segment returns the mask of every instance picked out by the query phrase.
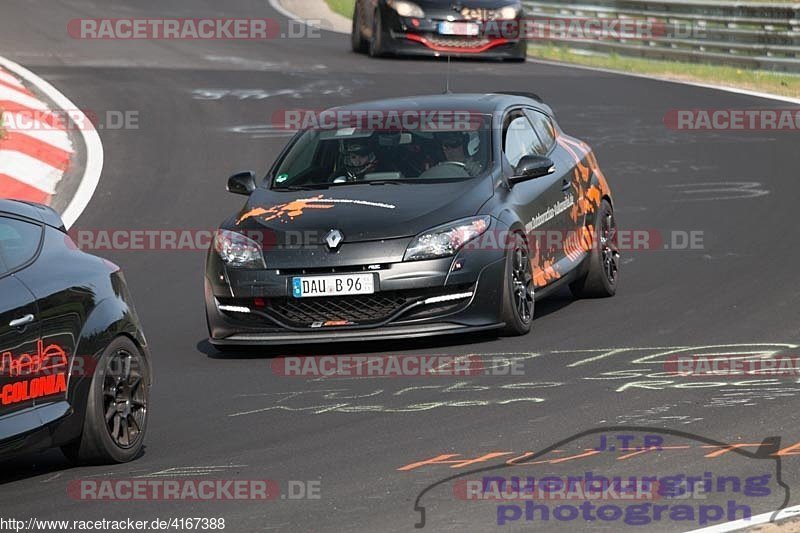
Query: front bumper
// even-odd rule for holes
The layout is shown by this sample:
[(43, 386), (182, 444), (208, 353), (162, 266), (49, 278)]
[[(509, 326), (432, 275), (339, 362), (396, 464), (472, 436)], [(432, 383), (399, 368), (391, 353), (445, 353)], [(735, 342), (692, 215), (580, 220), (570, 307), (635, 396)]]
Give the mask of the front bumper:
[[(210, 343), (218, 345), (307, 343), (420, 337), (501, 328), (504, 324), (499, 320), (505, 266), (503, 250), (464, 250), (453, 258), (411, 262), (380, 262), (305, 269), (282, 268), (278, 270), (254, 271), (225, 269), (213, 253), (209, 255), (205, 285), (205, 298)], [(376, 291), (373, 295), (320, 297), (298, 299), (291, 296), (291, 278), (300, 275), (323, 275), (329, 273), (367, 272), (367, 266), (380, 264), (381, 269), (371, 272), (375, 277)], [(349, 252), (359, 256), (356, 243)]]
[[(383, 41), (387, 52), (400, 55), (435, 56), (449, 56), (461, 58), (474, 57), (504, 59), (520, 59), (526, 57), (527, 45), (526, 40), (512, 36), (499, 34), (496, 26), (488, 28), (482, 23), (479, 35), (469, 36), (447, 35), (439, 33), (439, 23), (453, 21), (450, 13), (433, 14), (423, 20), (399, 16), (388, 8), (385, 15), (389, 21), (384, 30)], [(469, 22), (471, 21), (456, 19), (455, 22)]]
[(462, 42), (452, 39), (432, 39), (427, 36), (415, 34), (393, 34), (391, 39), (386, 45), (389, 52), (398, 55), (438, 57), (445, 56), (456, 58), (511, 59), (521, 59), (526, 57), (527, 49), (525, 43), (515, 43), (502, 40), (473, 40), (474, 45), (466, 45)]

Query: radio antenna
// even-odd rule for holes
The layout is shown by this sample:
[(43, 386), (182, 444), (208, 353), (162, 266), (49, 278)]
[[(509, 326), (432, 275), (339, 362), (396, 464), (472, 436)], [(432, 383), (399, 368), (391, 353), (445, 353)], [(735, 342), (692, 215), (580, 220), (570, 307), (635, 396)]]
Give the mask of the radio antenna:
[(449, 54), (447, 57), (447, 62), (446, 83), (445, 94), (452, 94), (451, 90), (450, 89), (451, 67), (451, 57)]

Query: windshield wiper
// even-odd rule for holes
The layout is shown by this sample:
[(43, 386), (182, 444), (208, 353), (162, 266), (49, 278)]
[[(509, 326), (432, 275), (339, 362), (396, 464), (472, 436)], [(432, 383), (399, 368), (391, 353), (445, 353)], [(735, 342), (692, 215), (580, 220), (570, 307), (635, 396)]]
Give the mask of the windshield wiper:
[(329, 188), (329, 184), (320, 184), (318, 185), (296, 185), (281, 187), (274, 187), (270, 190), (283, 191), (288, 191), (311, 190), (320, 190)]
[(393, 184), (397, 185), (405, 183), (412, 180), (394, 179), (388, 179), (386, 180), (364, 180), (347, 182), (337, 183), (331, 183), (332, 186), (341, 186), (364, 185), (380, 185)]

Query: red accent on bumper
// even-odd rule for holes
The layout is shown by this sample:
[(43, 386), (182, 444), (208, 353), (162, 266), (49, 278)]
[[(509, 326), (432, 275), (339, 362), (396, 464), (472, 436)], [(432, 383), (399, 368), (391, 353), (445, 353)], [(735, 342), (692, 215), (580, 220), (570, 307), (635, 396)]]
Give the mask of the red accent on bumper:
[(464, 53), (480, 53), (500, 45), (509, 43), (509, 39), (502, 38), (496, 39), (491, 41), (485, 45), (477, 48), (440, 46), (432, 43), (427, 39), (418, 35), (408, 33), (404, 35), (406, 39), (421, 43), (433, 50), (441, 52)]

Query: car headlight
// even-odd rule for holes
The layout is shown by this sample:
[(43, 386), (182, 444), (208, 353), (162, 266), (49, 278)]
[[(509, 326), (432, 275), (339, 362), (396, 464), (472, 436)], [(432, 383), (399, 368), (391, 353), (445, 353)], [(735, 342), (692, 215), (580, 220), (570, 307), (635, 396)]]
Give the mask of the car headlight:
[(502, 20), (509, 20), (516, 19), (520, 11), (518, 5), (510, 5), (505, 7), (504, 7), (497, 10), (498, 18)]
[(404, 259), (405, 261), (424, 260), (451, 256), (458, 252), (465, 244), (484, 233), (489, 227), (491, 219), (489, 216), (480, 216), (460, 220), (431, 229), (417, 236), (407, 248)]
[(255, 241), (239, 233), (220, 229), (216, 232), (214, 240), (214, 249), (226, 265), (237, 268), (266, 269), (266, 265), (264, 260), (262, 246)]
[(423, 9), (415, 3), (405, 0), (387, 0), (387, 4), (397, 12), (400, 16), (405, 17), (424, 18), (425, 15)]

